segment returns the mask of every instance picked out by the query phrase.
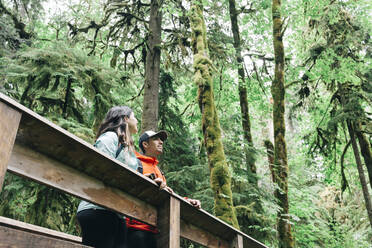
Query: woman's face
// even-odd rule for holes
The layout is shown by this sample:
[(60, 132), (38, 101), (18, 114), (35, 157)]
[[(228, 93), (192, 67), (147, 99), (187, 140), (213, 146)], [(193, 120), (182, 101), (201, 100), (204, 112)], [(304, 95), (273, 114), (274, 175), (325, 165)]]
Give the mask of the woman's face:
[(132, 112), (129, 117), (128, 119), (128, 117), (124, 117), (125, 120), (128, 125), (129, 129), (129, 132), (132, 134), (136, 134), (138, 132), (137, 125), (138, 122), (134, 115), (134, 113)]

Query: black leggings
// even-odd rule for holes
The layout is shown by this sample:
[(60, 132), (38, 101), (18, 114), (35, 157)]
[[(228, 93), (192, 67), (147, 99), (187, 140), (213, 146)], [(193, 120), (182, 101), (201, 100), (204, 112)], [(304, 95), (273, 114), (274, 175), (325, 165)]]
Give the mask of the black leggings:
[(127, 230), (125, 220), (119, 217), (117, 214), (107, 210), (91, 209), (86, 209), (88, 210), (83, 210), (77, 213), (77, 218), (81, 227), (82, 233), (82, 241), (84, 245), (92, 246), (96, 248), (127, 248), (126, 243), (126, 238)]
[(154, 233), (145, 231), (128, 228), (128, 248), (156, 248), (156, 238)]

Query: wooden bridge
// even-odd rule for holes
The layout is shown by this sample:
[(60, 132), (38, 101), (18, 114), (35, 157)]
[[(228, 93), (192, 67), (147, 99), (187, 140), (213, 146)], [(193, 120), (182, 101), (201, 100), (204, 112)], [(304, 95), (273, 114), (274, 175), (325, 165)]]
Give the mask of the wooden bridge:
[[(164, 190), (160, 191), (156, 183), (144, 176), (127, 168), (118, 161), (97, 150), (90, 144), (75, 136), (4, 95), (0, 93), (0, 193), (2, 188), (5, 175), (7, 171), (35, 181), (77, 197), (131, 217), (157, 227), (160, 232), (158, 239), (158, 248), (180, 248), (180, 236), (207, 247), (240, 248), (262, 248), (266, 246), (208, 213), (193, 207), (177, 194), (170, 194)], [(37, 247), (87, 247), (81, 244), (82, 238), (0, 216), (0, 247), (24, 248)]]

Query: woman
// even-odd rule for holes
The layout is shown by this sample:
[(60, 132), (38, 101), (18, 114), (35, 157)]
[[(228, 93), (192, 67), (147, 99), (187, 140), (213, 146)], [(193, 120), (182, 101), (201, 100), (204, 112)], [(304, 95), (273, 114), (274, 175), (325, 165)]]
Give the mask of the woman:
[[(126, 106), (115, 106), (108, 111), (105, 118), (99, 128), (96, 138), (96, 142), (94, 146), (99, 150), (117, 159), (121, 162), (127, 165), (132, 169), (142, 173), (142, 167), (141, 162), (135, 157), (133, 142), (131, 135), (137, 133), (137, 121), (132, 110)], [(82, 240), (83, 244), (100, 248), (126, 248), (126, 225), (125, 218), (118, 214), (104, 208), (85, 201), (81, 201), (77, 211), (77, 218), (81, 227), (82, 233)]]

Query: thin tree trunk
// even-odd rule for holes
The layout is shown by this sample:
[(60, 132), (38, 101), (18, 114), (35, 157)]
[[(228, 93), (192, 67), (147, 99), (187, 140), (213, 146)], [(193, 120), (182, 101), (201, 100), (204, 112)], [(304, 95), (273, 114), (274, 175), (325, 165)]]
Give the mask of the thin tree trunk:
[(247, 169), (250, 170), (252, 177), (248, 178), (249, 182), (257, 184), (256, 173), (256, 168), (254, 156), (252, 152), (249, 148), (254, 146), (253, 145), (251, 132), (251, 128), (249, 112), (249, 107), (247, 97), (247, 89), (245, 83), (245, 74), (243, 64), (243, 59), (241, 53), (241, 42), (239, 29), (238, 22), (238, 13), (237, 13), (235, 0), (229, 0), (229, 7), (231, 24), (232, 32), (233, 32), (234, 46), (236, 52), (235, 54), (238, 65), (239, 85), (239, 95), (241, 111), (243, 132), (244, 132), (244, 137), (247, 143), (250, 147), (246, 150), (246, 157)]
[(369, 182), (372, 189), (372, 157), (370, 145), (366, 137), (361, 131), (361, 123), (358, 121), (356, 124), (355, 133), (358, 139), (359, 144), (364, 161), (367, 169), (369, 180)]
[(67, 113), (67, 109), (69, 102), (71, 91), (72, 79), (70, 76), (67, 80), (67, 84), (65, 98), (63, 106), (63, 113), (62, 111), (63, 118), (65, 118), (66, 119), (68, 115)]
[(190, 12), (190, 20), (192, 31), (192, 44), (194, 56), (194, 68), (195, 72), (194, 79), (195, 84), (198, 85), (198, 99), (202, 117), (202, 127), (210, 171), (210, 181), (214, 196), (214, 211), (216, 216), (237, 228), (239, 228), (232, 199), (231, 182), (231, 177), (224, 153), (223, 145), (221, 139), (221, 131), (218, 116), (214, 102), (213, 87), (211, 71), (213, 68), (212, 62), (209, 58), (206, 37), (206, 28), (203, 16), (203, 9), (202, 5), (192, 4)]
[(162, 0), (151, 0), (150, 19), (149, 24), (148, 49), (146, 61), (145, 83), (144, 92), (143, 108), (142, 119), (142, 125), (141, 123), (142, 132), (148, 130), (157, 130), (158, 125), (159, 107), (159, 78), (160, 66), (161, 44), (161, 32), (162, 14), (161, 9)]
[(273, 165), (274, 163), (274, 147), (271, 141), (270, 140), (266, 140), (265, 139), (264, 144), (266, 148), (267, 154), (268, 159), (269, 167), (271, 174), (272, 182), (275, 183), (276, 183), (276, 176)]
[(347, 181), (345, 173), (344, 158), (349, 146), (351, 145), (351, 140), (349, 140), (347, 144), (345, 146), (343, 151), (341, 155), (340, 161), (341, 173), (341, 192), (343, 193), (349, 185)]
[(285, 111), (284, 98), (285, 94), (284, 81), (284, 70), (285, 64), (284, 57), (285, 59), (283, 41), (283, 26), (280, 9), (281, 9), (281, 0), (272, 0), (272, 7), (273, 29), (273, 41), (275, 60), (275, 76), (271, 88), (272, 95), (274, 100), (273, 107), (274, 137), (274, 169), (277, 173), (276, 182), (279, 188), (274, 192), (281, 208), (278, 213), (278, 223), (279, 247), (284, 248), (289, 248), (294, 247), (294, 240), (292, 235), (289, 214), (288, 189), (288, 169), (287, 154), (285, 136), (285, 122), (284, 117)]
[(359, 176), (365, 201), (365, 203), (371, 227), (372, 229), (372, 206), (367, 184), (365, 177), (361, 160), (359, 153), (358, 145), (357, 145), (354, 134), (354, 129), (350, 121), (347, 121), (347, 124), (351, 140), (351, 142), (353, 149), (354, 155), (356, 162)]

